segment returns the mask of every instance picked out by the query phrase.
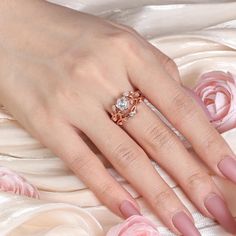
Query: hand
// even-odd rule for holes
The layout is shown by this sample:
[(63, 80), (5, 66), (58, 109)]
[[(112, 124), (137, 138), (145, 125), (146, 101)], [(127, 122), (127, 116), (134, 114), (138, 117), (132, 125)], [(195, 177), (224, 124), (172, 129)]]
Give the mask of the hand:
[[(178, 139), (156, 115), (143, 103), (138, 104), (138, 114), (128, 120), (121, 128), (110, 119), (111, 107), (123, 92), (139, 89), (189, 141), (200, 158), (207, 164), (211, 171), (223, 177), (229, 167), (229, 161), (233, 163), (234, 155), (229, 147), (209, 122), (204, 113), (180, 84), (178, 71), (174, 62), (147, 42), (132, 29), (92, 16), (50, 4), (43, 1), (16, 0), (1, 2), (1, 49), (0, 100), (23, 127), (61, 158), (96, 195), (108, 207), (115, 213), (124, 217), (139, 213), (137, 204), (130, 194), (111, 177), (102, 163), (82, 139), (81, 134), (85, 134), (112, 164), (117, 171), (128, 180), (137, 191), (142, 195), (165, 224), (175, 232), (193, 236), (199, 234), (193, 225), (191, 215), (175, 194), (157, 173), (150, 162), (149, 157), (155, 160), (175, 179), (198, 209), (207, 216), (216, 218), (228, 231), (236, 233), (236, 225), (209, 173), (193, 158)], [(8, 22), (7, 26), (2, 22)]]

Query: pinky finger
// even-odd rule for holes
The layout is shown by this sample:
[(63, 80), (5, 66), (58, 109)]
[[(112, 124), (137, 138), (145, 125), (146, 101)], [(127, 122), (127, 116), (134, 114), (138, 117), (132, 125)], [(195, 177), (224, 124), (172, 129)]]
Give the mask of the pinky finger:
[(134, 199), (108, 172), (100, 160), (92, 151), (78, 134), (75, 128), (68, 124), (54, 122), (53, 127), (44, 127), (43, 131), (37, 138), (46, 146), (66, 163), (69, 167), (91, 190), (103, 204), (116, 214), (124, 218), (127, 218), (133, 215), (140, 215), (139, 207)]

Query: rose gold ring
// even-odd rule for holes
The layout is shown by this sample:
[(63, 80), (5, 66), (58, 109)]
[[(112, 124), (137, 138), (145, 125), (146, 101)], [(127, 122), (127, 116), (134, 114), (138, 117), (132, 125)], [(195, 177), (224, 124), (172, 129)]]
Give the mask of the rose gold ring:
[(112, 110), (111, 119), (117, 124), (121, 126), (122, 126), (124, 122), (128, 120), (128, 118), (133, 117), (137, 112), (137, 106), (140, 102), (144, 100), (144, 97), (139, 90), (135, 91), (130, 91), (123, 93), (121, 97), (117, 99), (116, 104), (112, 106)]

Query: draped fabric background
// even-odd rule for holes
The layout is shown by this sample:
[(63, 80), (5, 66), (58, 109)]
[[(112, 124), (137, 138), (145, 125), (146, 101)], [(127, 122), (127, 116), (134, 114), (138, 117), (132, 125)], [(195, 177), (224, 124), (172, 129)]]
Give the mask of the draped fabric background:
[[(100, 236), (105, 234), (110, 227), (122, 220), (113, 214), (97, 200), (93, 193), (66, 167), (60, 159), (56, 157), (47, 149), (29, 135), (2, 106), (0, 113), (0, 165), (8, 167), (19, 173), (40, 189), (40, 201), (0, 192), (0, 235), (20, 236), (22, 235), (29, 236), (43, 235), (47, 236), (60, 235)], [(52, 2), (72, 8), (104, 17), (111, 20), (132, 26), (153, 44), (175, 60), (179, 67), (182, 79), (186, 85), (191, 87), (201, 73), (212, 70), (230, 71), (236, 74), (236, 1), (194, 1), (154, 0), (51, 0)], [(153, 163), (156, 169), (179, 196), (193, 214), (197, 226), (203, 236), (229, 236), (226, 232), (213, 221), (204, 217), (192, 206), (178, 186), (157, 164)], [(137, 199), (142, 208), (142, 213), (152, 219), (158, 226), (162, 236), (174, 235), (168, 231), (155, 216), (142, 199), (123, 178), (118, 175), (111, 167), (107, 166), (108, 171)], [(224, 194), (232, 211), (236, 217), (236, 187), (230, 183), (218, 178), (216, 181)], [(236, 153), (236, 128), (223, 135)], [(95, 148), (97, 156), (102, 156)]]

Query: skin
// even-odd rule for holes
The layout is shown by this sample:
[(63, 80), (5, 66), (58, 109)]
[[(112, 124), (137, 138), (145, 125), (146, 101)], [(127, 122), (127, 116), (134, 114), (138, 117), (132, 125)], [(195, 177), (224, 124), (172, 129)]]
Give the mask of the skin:
[(191, 216), (175, 194), (151, 166), (149, 158), (153, 158), (179, 183), (190, 199), (203, 214), (212, 217), (204, 206), (204, 199), (211, 192), (221, 195), (214, 183), (208, 171), (193, 158), (178, 139), (154, 113), (143, 103), (138, 106), (138, 114), (123, 125), (123, 129), (110, 120), (111, 107), (124, 91), (139, 89), (170, 121), (189, 141), (198, 155), (216, 175), (222, 176), (216, 165), (226, 156), (233, 155), (232, 151), (215, 129), (211, 126), (205, 114), (180, 84), (178, 71), (174, 62), (147, 42), (132, 29), (96, 17), (60, 7), (40, 0), (0, 0), (0, 99), (2, 103), (27, 131), (61, 158), (96, 195), (105, 205), (118, 215), (122, 217), (119, 207), (122, 201), (128, 200), (138, 207), (134, 199), (108, 173), (103, 164), (82, 139), (82, 134), (86, 135), (97, 147), (121, 175), (125, 177), (146, 200), (156, 213), (171, 230), (178, 233), (171, 220), (174, 213), (184, 211)]

